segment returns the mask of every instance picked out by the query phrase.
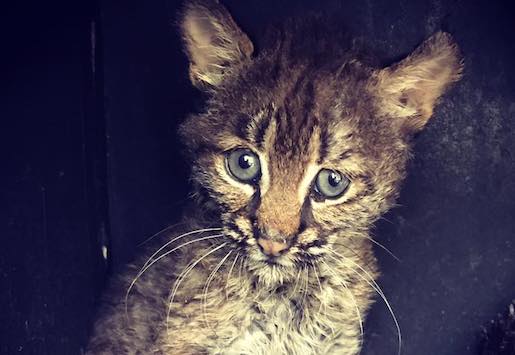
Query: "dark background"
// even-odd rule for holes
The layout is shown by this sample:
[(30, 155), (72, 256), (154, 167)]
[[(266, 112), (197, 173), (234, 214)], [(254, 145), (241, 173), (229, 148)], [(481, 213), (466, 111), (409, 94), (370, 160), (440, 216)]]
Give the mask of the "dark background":
[[(142, 241), (177, 220), (188, 194), (188, 162), (182, 158), (175, 130), (187, 112), (197, 108), (202, 98), (189, 84), (186, 63), (173, 22), (180, 2), (160, 0), (79, 0), (64, 2), (7, 2), (0, 4), (0, 116), (1, 148), (0, 203), (0, 354), (81, 354), (87, 341), (98, 300), (107, 276), (133, 257)], [(416, 139), (415, 156), (398, 205), (378, 225), (374, 235), (401, 259), (399, 263), (378, 248), (377, 252), (383, 273), (380, 282), (396, 313), (403, 332), (403, 354), (476, 354), (480, 329), (515, 297), (515, 13), (510, 1), (379, 0), (317, 1), (232, 0), (223, 2), (259, 47), (259, 36), (268, 23), (312, 9), (324, 10), (340, 18), (343, 24), (387, 64), (405, 56), (425, 38), (441, 28), (451, 32), (462, 49), (466, 63), (465, 78), (444, 98), (428, 128)], [(378, 300), (367, 321), (364, 354), (395, 354), (397, 349), (395, 327), (383, 303)]]

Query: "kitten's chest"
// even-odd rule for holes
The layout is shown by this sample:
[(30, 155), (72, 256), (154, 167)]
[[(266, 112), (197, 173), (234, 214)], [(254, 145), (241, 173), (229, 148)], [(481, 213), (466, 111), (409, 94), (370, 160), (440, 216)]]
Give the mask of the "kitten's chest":
[[(192, 297), (187, 293), (179, 294), (181, 301), (174, 304), (171, 310), (173, 315), (169, 320), (169, 336), (164, 336), (167, 340), (165, 348), (171, 350), (170, 354), (176, 353), (177, 347), (188, 344), (184, 349), (203, 349), (193, 353), (218, 354), (239, 354), (257, 355), (274, 354), (283, 355), (335, 354), (348, 355), (358, 353), (360, 344), (359, 321), (356, 317), (356, 305), (349, 300), (346, 293), (339, 288), (334, 288), (328, 283), (316, 286), (306, 282), (304, 286), (280, 287), (258, 288), (249, 279), (241, 278), (236, 281), (228, 283), (225, 277), (211, 282), (211, 291), (199, 293)], [(197, 279), (193, 274), (184, 290), (201, 290), (206, 281), (201, 277)]]
[(243, 317), (242, 327), (238, 331), (238, 335), (229, 344), (225, 344), (217, 353), (222, 354), (250, 354), (254, 355), (267, 354), (326, 354), (331, 346), (330, 341), (324, 334), (329, 334), (334, 326), (319, 313), (319, 309), (307, 304), (298, 304), (299, 300), (293, 301), (289, 299), (273, 298), (260, 302), (256, 302), (248, 309)]
[[(301, 327), (301, 323), (305, 323), (309, 323), (309, 320), (303, 318), (302, 311), (298, 310), (289, 300), (281, 299), (274, 299), (259, 303), (254, 303), (245, 315), (242, 324), (244, 324), (236, 339), (228, 346), (219, 353), (226, 354), (268, 354), (272, 353), (281, 354), (289, 353), (294, 354), (300, 353), (309, 354), (310, 352), (304, 344), (307, 339), (301, 337), (302, 332), (301, 328), (306, 328), (306, 324)], [(310, 339), (310, 343), (316, 339)], [(304, 348), (305, 351), (300, 351)]]

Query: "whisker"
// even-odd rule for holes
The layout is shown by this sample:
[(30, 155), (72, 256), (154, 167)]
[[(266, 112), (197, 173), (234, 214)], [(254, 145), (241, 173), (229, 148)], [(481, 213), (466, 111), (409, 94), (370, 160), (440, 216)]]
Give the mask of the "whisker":
[(148, 265), (149, 262), (164, 249), (169, 245), (174, 242), (180, 239), (190, 235), (199, 233), (215, 231), (220, 231), (223, 229), (221, 228), (207, 228), (203, 229), (200, 229), (188, 232), (180, 235), (172, 239), (166, 243), (150, 256), (147, 261), (144, 265), (143, 268)]
[(296, 279), (293, 290), (292, 289), (292, 294), (293, 296), (296, 292), (300, 277), (301, 273), (302, 270), (299, 270), (299, 273), (298, 271)]
[(307, 267), (305, 267), (305, 280), (304, 290), (301, 302), (302, 311), (305, 318), (309, 318), (309, 307), (305, 307), (305, 303), (309, 285), (309, 268)]
[[(317, 271), (317, 268), (312, 263), (311, 267), (312, 266), (321, 294), (319, 298), (320, 302), (320, 306), (319, 307), (318, 312), (320, 315), (322, 309), (322, 305), (324, 308), (324, 317), (328, 320), (327, 303), (322, 299), (323, 289), (321, 283), (320, 278)], [(335, 331), (333, 326), (328, 321), (328, 326), (331, 334), (335, 334)], [(326, 332), (324, 331), (323, 335), (327, 337), (331, 336)]]
[(258, 305), (262, 305), (266, 304), (266, 303), (273, 295), (273, 293), (272, 292), (268, 292), (266, 297), (265, 298), (260, 300), (259, 298), (262, 296), (262, 293), (258, 291), (257, 291), (255, 296), (252, 301), (253, 302), (257, 303)]
[(195, 239), (184, 243), (179, 246), (172, 249), (166, 252), (158, 257), (148, 264), (143, 267), (138, 273), (129, 286), (126, 293), (125, 298), (125, 309), (127, 320), (129, 319), (128, 314), (128, 299), (131, 291), (134, 286), (141, 276), (151, 267), (160, 260), (175, 251), (187, 245), (197, 242), (205, 240), (218, 238), (223, 236), (223, 234), (217, 234), (219, 235), (214, 235)]
[(243, 256), (240, 260), (240, 264), (238, 273), (238, 277), (241, 281), (242, 270), (243, 270), (244, 259)]
[(368, 236), (364, 235), (351, 235), (351, 237), (355, 237), (362, 238), (369, 240), (381, 248), (396, 260), (399, 262), (401, 262), (401, 260), (392, 252), (385, 246), (379, 242), (372, 238)]
[(177, 287), (176, 289), (177, 281), (182, 282), (182, 279), (186, 277), (187, 275), (196, 265), (197, 260), (195, 260), (186, 265), (186, 266), (179, 275), (178, 275), (167, 300), (168, 303), (172, 300), (174, 299), (176, 292), (178, 289)]
[[(385, 221), (392, 225), (394, 225), (396, 224), (392, 221), (383, 216), (382, 217), (381, 215), (380, 220), (384, 220)], [(392, 208), (403, 207), (400, 204), (395, 203), (392, 207)]]
[[(334, 245), (340, 246), (351, 252), (356, 258), (360, 259), (361, 257), (361, 255), (359, 254), (348, 245), (341, 243), (332, 243), (333, 247)], [(370, 266), (370, 262), (371, 263), (374, 261), (372, 260), (365, 264), (365, 266)], [(333, 251), (335, 252), (337, 251), (333, 248)]]
[(209, 288), (209, 287), (215, 276), (217, 272), (230, 255), (232, 254), (233, 250), (230, 250), (221, 261), (217, 264), (208, 277), (208, 278), (204, 287), (203, 294), (203, 300), (201, 303), (204, 320), (205, 323), (207, 328), (211, 328), (215, 334), (216, 332), (210, 326), (207, 317), (207, 296)]
[(226, 295), (226, 299), (228, 299), (228, 286), (233, 269), (235, 265), (240, 254), (240, 252), (238, 252), (234, 259), (228, 272), (227, 278), (226, 280), (225, 291)]
[[(238, 278), (241, 283), (242, 281), (242, 273), (245, 266), (246, 259), (243, 255), (240, 259), (240, 264), (238, 274)], [(245, 295), (244, 295), (239, 298), (246, 298), (248, 295), (250, 291), (250, 287), (246, 287)]]
[[(380, 287), (368, 271), (352, 260), (341, 255), (333, 251), (330, 251), (341, 258), (345, 259), (345, 260), (350, 262), (361, 270), (367, 275), (369, 279), (366, 278), (356, 270), (348, 266), (343, 264), (344, 267), (346, 267), (352, 271), (373, 288), (380, 296), (387, 307), (392, 317), (394, 322), (397, 329), (399, 346), (398, 347), (398, 354), (401, 355), (402, 342), (402, 338), (400, 326), (391, 306), (384, 293)], [(332, 256), (335, 260), (339, 260), (336, 257)]]
[(322, 299), (323, 290), (322, 287), (320, 279), (316, 270), (316, 268), (313, 264), (312, 266), (313, 270), (318, 284), (319, 285), (320, 293), (321, 297), (319, 298), (320, 300), (320, 304), (319, 308), (318, 313), (320, 313), (323, 305), (325, 306), (325, 312), (327, 316), (327, 304), (324, 303)]
[(181, 278), (177, 278), (172, 288), (172, 293), (169, 299), (168, 308), (166, 318), (166, 323), (167, 333), (169, 333), (169, 325), (170, 315), (174, 299), (182, 281), (183, 281), (189, 272), (205, 258), (218, 250), (219, 250), (228, 244), (228, 242), (224, 242), (224, 243), (212, 249), (205, 254), (201, 257), (191, 264), (191, 266), (187, 267), (187, 270)]
[(361, 340), (360, 339), (361, 344), (363, 342), (364, 334), (364, 330), (363, 319), (360, 312), (356, 299), (354, 295), (343, 278), (338, 277), (337, 273), (323, 260), (321, 260), (322, 262), (326, 267), (340, 283), (344, 288), (350, 295), (354, 304), (359, 322), (360, 328), (360, 334)]
[(301, 303), (303, 307), (305, 302), (307, 292), (309, 285), (309, 268), (307, 267), (305, 267), (305, 284), (303, 296)]
[(340, 242), (332, 242), (328, 244), (332, 246), (339, 246), (343, 247), (348, 250), (355, 256), (358, 258), (360, 258), (360, 255), (348, 245), (345, 244)]
[(152, 235), (143, 241), (136, 245), (139, 247), (145, 244), (151, 240), (152, 239), (169, 230), (180, 225), (185, 224), (185, 222), (180, 222), (166, 227)]

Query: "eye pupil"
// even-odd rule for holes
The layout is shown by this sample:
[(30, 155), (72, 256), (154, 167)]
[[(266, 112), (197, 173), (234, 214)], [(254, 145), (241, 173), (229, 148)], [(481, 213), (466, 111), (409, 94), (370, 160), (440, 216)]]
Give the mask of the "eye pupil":
[(254, 162), (253, 157), (247, 154), (244, 154), (239, 157), (238, 162), (239, 166), (243, 169), (248, 169), (254, 166)]
[(329, 184), (334, 187), (337, 187), (342, 181), (342, 176), (333, 171), (329, 176), (328, 179)]

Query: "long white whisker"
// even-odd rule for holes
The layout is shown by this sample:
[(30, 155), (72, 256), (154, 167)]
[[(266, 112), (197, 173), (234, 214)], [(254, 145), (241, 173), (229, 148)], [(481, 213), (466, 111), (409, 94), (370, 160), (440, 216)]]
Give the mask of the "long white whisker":
[[(321, 296), (322, 296), (323, 291), (320, 279), (316, 270), (316, 268), (313, 264), (312, 266), (313, 270), (321, 293)], [(327, 304), (324, 303), (322, 299), (320, 296), (320, 304), (318, 312), (320, 313), (323, 305), (325, 306), (325, 311), (327, 317)]]
[(349, 251), (358, 258), (360, 257), (360, 255), (348, 245), (345, 244), (340, 242), (331, 242), (330, 245), (333, 246), (339, 246), (343, 247)]
[(125, 298), (125, 309), (127, 320), (128, 318), (128, 299), (131, 291), (134, 286), (141, 276), (151, 267), (160, 260), (168, 255), (181, 248), (187, 245), (204, 240), (213, 239), (218, 238), (223, 236), (223, 234), (217, 234), (219, 235), (214, 235), (195, 239), (182, 244), (179, 246), (172, 249), (161, 255), (145, 266), (140, 270), (129, 286), (126, 293)]
[(301, 272), (303, 270), (299, 270), (299, 273), (298, 271), (296, 279), (293, 290), (292, 291), (292, 295), (294, 295), (296, 293), (297, 289), (297, 287), (299, 283)]
[(223, 229), (221, 228), (207, 228), (203, 229), (200, 229), (188, 232), (175, 237), (166, 243), (150, 256), (147, 261), (143, 266), (142, 269), (148, 265), (156, 255), (157, 255), (170, 244), (178, 240), (190, 235), (199, 233), (215, 231), (220, 231)]
[(173, 286), (173, 290), (170, 298), (169, 299), (168, 308), (166, 318), (166, 323), (167, 333), (169, 333), (169, 320), (171, 311), (176, 293), (180, 286), (180, 285), (189, 272), (205, 258), (228, 244), (228, 242), (226, 242), (212, 249), (208, 252), (198, 259), (188, 267), (188, 271), (180, 278), (177, 278)]
[(309, 268), (307, 267), (305, 267), (305, 284), (304, 291), (301, 303), (302, 305), (303, 307), (305, 302), (307, 292), (309, 285)]
[(208, 293), (209, 287), (215, 276), (217, 272), (230, 255), (232, 254), (233, 250), (230, 250), (225, 256), (215, 267), (210, 274), (208, 278), (204, 287), (203, 297), (203, 301), (201, 302), (203, 315), (205, 324), (209, 328), (211, 328), (208, 321), (207, 316), (207, 303)]
[[(344, 260), (350, 262), (364, 272), (367, 277), (368, 275), (368, 281), (369, 281), (373, 284), (371, 285), (379, 294), (384, 296), (384, 294), (382, 290), (379, 286), (374, 279), (374, 278), (368, 271), (358, 264), (351, 259), (340, 254), (333, 250), (329, 251)], [(339, 260), (333, 256), (329, 255), (332, 257), (336, 260)], [(349, 268), (348, 265), (347, 268)]]
[[(245, 258), (243, 255), (240, 259), (240, 264), (238, 274), (238, 279), (240, 283), (242, 279), (242, 274), (245, 264), (246, 259)], [(245, 295), (241, 296), (241, 298), (246, 298), (248, 295), (250, 288), (248, 287), (246, 287)]]
[(150, 241), (150, 240), (167, 231), (171, 229), (180, 225), (185, 224), (185, 222), (181, 222), (168, 226), (157, 232), (152, 235), (143, 241), (138, 244), (137, 247), (139, 247), (145, 244)]
[(396, 260), (399, 262), (401, 262), (401, 260), (392, 252), (385, 246), (371, 237), (363, 235), (351, 235), (351, 237), (362, 238), (369, 240), (381, 248)]
[(244, 263), (244, 258), (243, 256), (240, 260), (240, 264), (238, 274), (238, 279), (241, 280), (243, 267)]
[[(318, 274), (317, 269), (314, 264), (312, 267), (317, 280), (317, 282), (319, 286), (321, 294), (321, 297), (319, 297), (320, 303), (319, 310), (318, 308), (318, 313), (321, 313), (322, 307), (323, 305), (324, 309), (324, 316), (327, 320), (328, 318), (327, 307), (327, 303), (322, 299), (323, 289), (321, 283), (320, 278)], [(330, 328), (331, 334), (335, 334), (335, 330), (328, 321), (328, 325)], [(324, 334), (326, 337), (330, 337), (329, 336), (325, 331)]]
[(305, 318), (309, 318), (309, 307), (307, 307), (305, 306), (306, 298), (308, 290), (309, 284), (309, 267), (305, 267), (305, 280), (304, 291), (302, 296), (301, 305), (302, 313)]
[(322, 262), (326, 267), (333, 275), (337, 281), (340, 281), (340, 283), (344, 288), (350, 295), (354, 304), (359, 322), (360, 328), (361, 343), (363, 342), (364, 332), (364, 328), (363, 321), (356, 299), (354, 295), (343, 278), (338, 277), (338, 276), (334, 270), (323, 260), (321, 260)]
[(198, 260), (193, 260), (195, 261), (190, 262), (176, 278), (176, 280), (172, 287), (172, 291), (171, 291), (167, 300), (168, 304), (171, 300), (173, 300), (178, 289), (179, 288), (175, 286), (177, 286), (181, 283), (183, 278), (185, 278), (190, 271), (196, 266)]
[[(185, 277), (193, 268), (195, 266), (196, 260), (194, 260), (192, 261), (186, 265), (179, 275), (176, 277), (176, 281), (181, 279)], [(172, 291), (169, 295), (167, 301), (168, 302), (169, 302), (171, 298), (175, 296), (173, 293), (173, 291), (175, 288), (175, 282), (172, 289)]]
[[(401, 355), (402, 343), (402, 338), (400, 326), (391, 306), (384, 293), (380, 287), (369, 272), (362, 267), (358, 264), (350, 259), (343, 256), (339, 254), (334, 251), (330, 251), (334, 254), (350, 262), (364, 272), (368, 277), (368, 279), (354, 269), (346, 265), (343, 265), (358, 275), (362, 279), (372, 287), (380, 296), (387, 307), (392, 317), (394, 322), (397, 329), (399, 346), (398, 347), (398, 354)], [(333, 256), (332, 256), (335, 260), (339, 260)]]
[[(253, 302), (255, 302), (259, 304), (259, 305), (264, 304), (265, 304), (267, 300), (268, 300), (273, 296), (273, 292), (269, 292), (267, 296), (264, 299), (260, 300), (259, 299), (262, 295), (262, 293), (258, 292), (256, 292), (256, 296), (253, 298)], [(248, 295), (248, 290), (247, 293)]]
[(238, 252), (234, 259), (228, 272), (227, 278), (226, 280), (225, 291), (226, 295), (226, 299), (228, 299), (228, 286), (232, 272), (239, 256), (240, 254), (240, 252)]

